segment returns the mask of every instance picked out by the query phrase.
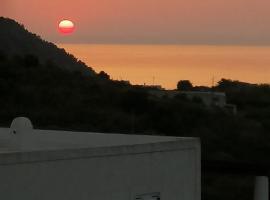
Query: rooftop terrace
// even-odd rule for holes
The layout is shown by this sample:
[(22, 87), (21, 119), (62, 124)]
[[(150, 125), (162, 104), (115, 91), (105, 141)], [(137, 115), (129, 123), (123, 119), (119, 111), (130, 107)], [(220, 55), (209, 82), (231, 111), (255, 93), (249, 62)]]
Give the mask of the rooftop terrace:
[(166, 151), (171, 149), (188, 148), (192, 146), (197, 146), (199, 143), (198, 139), (194, 138), (164, 137), (166, 136), (135, 135), (113, 134), (82, 132), (56, 131), (52, 130), (39, 130), (33, 129), (33, 126), (30, 120), (26, 118), (21, 117), (13, 120), (10, 128), (0, 128), (0, 164), (3, 163), (26, 161), (34, 161), (39, 160), (76, 158), (88, 156), (98, 156), (122, 154), (138, 153), (160, 151)]

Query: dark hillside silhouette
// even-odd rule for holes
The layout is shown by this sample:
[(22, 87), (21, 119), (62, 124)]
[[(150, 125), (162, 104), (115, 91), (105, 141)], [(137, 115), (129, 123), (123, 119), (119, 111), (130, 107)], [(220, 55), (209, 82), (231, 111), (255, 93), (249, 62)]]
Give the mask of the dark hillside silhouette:
[(63, 49), (58, 48), (55, 44), (45, 41), (35, 34), (31, 33), (24, 28), (24, 26), (19, 24), (15, 21), (11, 19), (0, 17), (0, 51), (5, 52), (6, 55), (11, 56), (18, 55), (22, 55), (20, 56), (31, 54), (35, 55), (39, 58), (40, 62), (45, 63), (49, 60), (49, 61), (54, 63), (61, 68), (66, 69), (72, 71), (80, 71), (86, 74), (91, 75), (95, 74), (93, 70), (87, 66), (82, 62), (76, 59), (73, 55), (69, 54)]

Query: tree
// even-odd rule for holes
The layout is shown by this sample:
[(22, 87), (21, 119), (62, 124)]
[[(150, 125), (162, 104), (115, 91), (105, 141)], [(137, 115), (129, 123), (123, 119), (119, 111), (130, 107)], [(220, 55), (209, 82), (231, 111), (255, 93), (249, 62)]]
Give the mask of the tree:
[(183, 91), (188, 91), (193, 89), (193, 87), (192, 83), (188, 80), (180, 80), (177, 85), (177, 89)]
[(230, 89), (234, 87), (235, 85), (236, 87), (236, 82), (233, 81), (229, 79), (221, 79), (218, 83), (217, 88), (223, 90)]
[(39, 64), (39, 59), (38, 57), (34, 55), (28, 54), (29, 55), (25, 55), (24, 58), (24, 65), (27, 67), (37, 67)]
[(0, 49), (0, 61), (5, 61), (7, 58), (6, 54), (2, 51)]
[(105, 79), (109, 80), (110, 78), (110, 77), (106, 72), (102, 71), (97, 75), (103, 79)]

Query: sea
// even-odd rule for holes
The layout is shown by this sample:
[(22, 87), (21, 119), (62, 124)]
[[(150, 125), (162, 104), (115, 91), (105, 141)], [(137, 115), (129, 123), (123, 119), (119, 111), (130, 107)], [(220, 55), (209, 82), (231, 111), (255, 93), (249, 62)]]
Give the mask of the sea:
[(164, 88), (169, 89), (175, 89), (179, 80), (190, 80), (194, 85), (201, 86), (199, 85), (211, 86), (217, 84), (219, 80), (223, 78), (258, 84), (266, 83), (270, 84), (270, 46), (235, 46), (213, 45), (165, 45), (115, 44), (58, 44), (59, 48), (64, 48), (65, 50), (84, 62), (97, 72), (104, 71), (109, 74), (112, 79), (117, 80), (129, 80), (132, 84), (149, 85), (160, 85)]

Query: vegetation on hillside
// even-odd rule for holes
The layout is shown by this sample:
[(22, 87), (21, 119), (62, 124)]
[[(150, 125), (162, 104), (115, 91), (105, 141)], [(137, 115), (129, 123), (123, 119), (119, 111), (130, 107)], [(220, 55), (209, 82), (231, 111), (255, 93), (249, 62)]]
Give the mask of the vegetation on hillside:
[(87, 66), (81, 61), (76, 58), (72, 55), (68, 53), (63, 49), (58, 48), (55, 44), (45, 41), (41, 37), (26, 30), (23, 25), (18, 24), (17, 22), (13, 20), (8, 18), (0, 17), (0, 51), (2, 51), (6, 54), (11, 56), (14, 55), (20, 55), (22, 56), (31, 54), (35, 54), (39, 59), (41, 63), (45, 63), (49, 60), (50, 62), (54, 62), (58, 67), (72, 71), (80, 71), (87, 75), (94, 75), (95, 73), (91, 68)]

